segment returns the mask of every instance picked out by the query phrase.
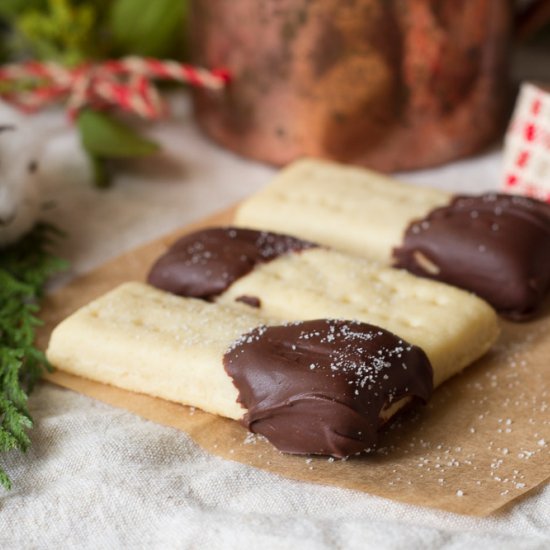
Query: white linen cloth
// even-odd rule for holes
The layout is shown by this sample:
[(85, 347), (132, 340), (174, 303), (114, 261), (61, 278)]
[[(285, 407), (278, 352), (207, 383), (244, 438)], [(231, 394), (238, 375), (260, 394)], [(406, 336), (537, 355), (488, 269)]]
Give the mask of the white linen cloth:
[[(37, 548), (189, 548), (206, 549), (299, 548), (304, 550), (337, 548), (362, 549), (535, 549), (550, 548), (550, 485), (545, 485), (511, 506), (487, 518), (472, 518), (398, 503), (359, 492), (298, 482), (209, 455), (198, 447), (185, 433), (158, 425), (73, 392), (43, 382), (32, 395), (29, 404), (37, 426), (30, 432), (33, 444), (26, 456), (16, 452), (0, 457), (0, 463), (11, 475), (14, 487), (11, 492), (0, 490), (0, 549)], [(232, 204), (263, 186), (273, 174), (273, 169), (231, 155), (205, 139), (192, 123), (186, 100), (177, 102), (178, 117), (155, 126), (149, 131), (165, 145), (166, 161), (163, 166), (146, 160), (117, 178), (115, 186), (106, 192), (91, 188), (86, 165), (72, 129), (54, 131), (40, 165), (47, 177), (46, 198), (57, 203), (46, 215), (69, 234), (58, 250), (73, 263), (71, 276), (82, 273), (120, 253)], [(497, 151), (441, 168), (400, 176), (409, 181), (460, 191), (482, 191), (498, 187), (501, 156)], [(56, 112), (32, 121), (50, 129), (61, 125), (62, 115)]]

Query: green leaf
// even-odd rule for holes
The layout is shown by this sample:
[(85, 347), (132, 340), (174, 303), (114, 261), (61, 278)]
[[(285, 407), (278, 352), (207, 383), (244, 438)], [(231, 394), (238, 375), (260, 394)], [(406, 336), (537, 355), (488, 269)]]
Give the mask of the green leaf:
[(169, 56), (179, 49), (178, 42), (183, 42), (185, 8), (187, 3), (183, 0), (115, 0), (112, 5), (109, 21), (114, 44), (120, 53), (130, 52), (135, 55), (161, 57)]
[(129, 127), (115, 120), (107, 114), (86, 109), (78, 115), (77, 122), (83, 146), (93, 158), (128, 158), (145, 156), (159, 151), (159, 146), (155, 142), (141, 137)]

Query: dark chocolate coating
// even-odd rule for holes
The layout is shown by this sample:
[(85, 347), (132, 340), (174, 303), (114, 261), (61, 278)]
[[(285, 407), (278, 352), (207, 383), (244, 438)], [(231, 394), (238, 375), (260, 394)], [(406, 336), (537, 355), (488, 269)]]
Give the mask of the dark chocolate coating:
[[(476, 196), (456, 196), (448, 206), (435, 209), (425, 219), (415, 221), (408, 227), (402, 245), (393, 252), (396, 267), (404, 268), (414, 274), (442, 281), (473, 292), (493, 305), (501, 314), (514, 320), (523, 320), (533, 316), (550, 288), (550, 205), (530, 198), (493, 193)], [(422, 261), (418, 261), (419, 253), (437, 267), (438, 273), (431, 273), (422, 267)]]
[(247, 305), (251, 307), (258, 308), (262, 307), (261, 306), (261, 301), (258, 297), (254, 296), (245, 295), (241, 295), (235, 299), (235, 301), (246, 304)]
[(231, 346), (224, 356), (224, 366), (239, 391), (238, 401), (248, 410), (241, 422), (251, 431), (263, 435), (281, 451), (298, 454), (321, 454), (341, 458), (364, 451), (372, 450), (376, 445), (379, 431), (384, 424), (379, 415), (384, 408), (407, 396), (426, 402), (430, 398), (433, 388), (433, 370), (423, 350), (404, 341), (388, 331), (369, 324), (351, 321), (321, 319), (268, 327), (261, 326), (244, 335)]
[(148, 276), (148, 283), (162, 290), (182, 296), (210, 299), (222, 293), (236, 280), (252, 271), (256, 264), (270, 261), (284, 254), (318, 246), (312, 243), (288, 236), (269, 232), (230, 227), (211, 228), (192, 233), (181, 238), (154, 264)]

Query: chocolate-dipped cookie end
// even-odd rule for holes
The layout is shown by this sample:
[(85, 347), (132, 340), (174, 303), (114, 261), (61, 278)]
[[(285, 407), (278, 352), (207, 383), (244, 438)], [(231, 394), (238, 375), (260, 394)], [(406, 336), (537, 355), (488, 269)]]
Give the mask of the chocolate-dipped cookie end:
[(516, 321), (529, 319), (536, 313), (550, 288), (550, 205), (526, 197), (490, 193), (477, 196), (456, 196), (448, 206), (435, 209), (423, 219), (412, 222), (406, 231), (402, 245), (393, 251), (395, 267), (403, 268), (414, 274), (448, 283), (472, 292), (486, 300), (502, 315)]
[[(280, 450), (290, 453), (328, 455), (339, 458), (374, 449), (382, 426), (405, 404), (413, 399), (427, 402), (433, 389), (433, 372), (427, 356), (420, 348), (411, 345), (386, 330), (365, 323), (336, 320), (315, 320), (268, 327), (259, 327), (246, 334), (233, 344), (224, 357), (224, 365), (239, 392), (239, 401), (247, 411), (241, 422), (251, 431), (263, 435)], [(390, 417), (385, 413), (390, 407), (394, 411)]]
[(177, 241), (155, 263), (148, 274), (147, 281), (152, 286), (180, 296), (194, 297), (210, 300), (222, 293), (234, 282), (250, 272), (256, 264), (270, 261), (284, 254), (318, 246), (313, 243), (289, 236), (270, 232), (232, 227), (216, 227), (202, 230), (186, 235)]

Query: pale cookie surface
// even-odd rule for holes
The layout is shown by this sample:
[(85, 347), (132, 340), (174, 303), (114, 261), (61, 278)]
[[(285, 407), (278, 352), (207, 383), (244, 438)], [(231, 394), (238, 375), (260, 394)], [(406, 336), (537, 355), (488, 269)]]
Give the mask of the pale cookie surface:
[(270, 230), (294, 235), (337, 248), (347, 252), (368, 257), (386, 263), (390, 261), (393, 247), (400, 245), (405, 231), (411, 220), (424, 217), (434, 208), (447, 204), (451, 198), (450, 194), (440, 190), (417, 187), (411, 193), (411, 186), (370, 171), (323, 161), (306, 159), (294, 163), (279, 173), (266, 188), (243, 203), (237, 212), (235, 222), (240, 226)]
[(232, 309), (198, 300), (174, 296), (140, 283), (126, 283), (82, 308), (62, 322), (53, 332), (46, 355), (52, 364), (64, 371), (129, 390), (144, 393), (176, 402), (198, 407), (206, 411), (235, 419), (240, 419), (245, 411), (237, 402), (238, 393), (229, 376), (225, 373), (222, 360), (224, 353), (234, 340), (267, 320), (253, 310)]
[[(270, 262), (256, 265), (253, 271), (234, 282), (217, 300), (221, 303), (238, 305), (236, 301), (240, 296), (252, 296), (260, 298), (260, 310), (264, 316), (289, 320), (332, 318), (356, 320), (382, 327), (424, 350), (430, 359), (434, 372), (434, 385), (438, 385), (483, 355), (495, 341), (500, 331), (496, 314), (484, 301), (466, 292), (444, 284), (418, 278), (403, 271), (382, 267), (372, 262), (322, 248), (314, 248), (281, 256)], [(245, 305), (239, 305), (244, 310), (255, 309)]]

